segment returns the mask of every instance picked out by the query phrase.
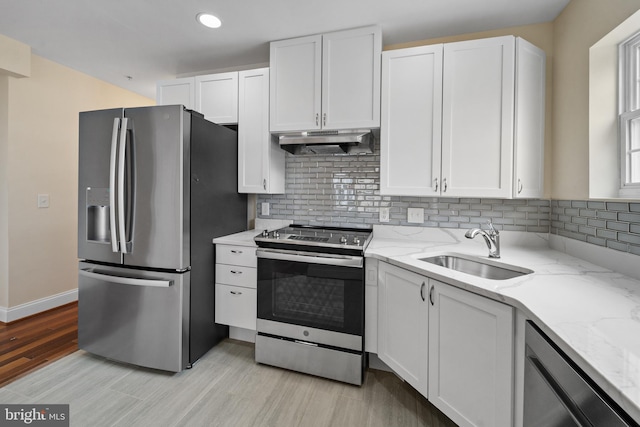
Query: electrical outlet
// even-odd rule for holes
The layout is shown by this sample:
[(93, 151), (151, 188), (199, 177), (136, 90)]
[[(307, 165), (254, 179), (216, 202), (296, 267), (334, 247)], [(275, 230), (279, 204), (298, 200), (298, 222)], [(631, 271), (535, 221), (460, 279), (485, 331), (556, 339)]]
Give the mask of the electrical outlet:
[(424, 221), (424, 209), (422, 208), (408, 208), (407, 219), (408, 223), (423, 223)]
[(270, 209), (269, 202), (262, 202), (261, 205), (261, 214), (264, 216), (269, 216), (270, 214)]
[(48, 208), (49, 206), (49, 195), (47, 194), (38, 194), (37, 197), (37, 207), (40, 208)]
[(389, 222), (390, 220), (390, 208), (388, 207), (381, 207), (379, 210), (379, 222)]

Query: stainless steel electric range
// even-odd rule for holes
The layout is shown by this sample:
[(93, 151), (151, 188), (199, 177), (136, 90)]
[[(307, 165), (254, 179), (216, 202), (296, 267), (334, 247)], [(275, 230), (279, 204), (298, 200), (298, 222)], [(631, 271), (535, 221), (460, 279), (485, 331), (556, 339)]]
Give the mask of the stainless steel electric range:
[(364, 252), (372, 236), (371, 230), (365, 229), (292, 225), (274, 232), (264, 232), (255, 238), (258, 247), (257, 320), (257, 332), (255, 348), (255, 357), (257, 362), (289, 369), (358, 385), (362, 385), (365, 362), (364, 345)]

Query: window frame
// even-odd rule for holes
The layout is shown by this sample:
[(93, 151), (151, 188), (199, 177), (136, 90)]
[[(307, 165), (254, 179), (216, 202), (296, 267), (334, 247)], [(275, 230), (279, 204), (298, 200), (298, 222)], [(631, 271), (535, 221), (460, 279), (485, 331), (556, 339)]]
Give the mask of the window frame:
[(631, 183), (629, 178), (635, 171), (637, 175), (640, 168), (640, 161), (630, 164), (630, 154), (640, 152), (640, 143), (637, 148), (632, 148), (631, 133), (630, 129), (634, 120), (640, 119), (640, 32), (637, 32), (619, 44), (618, 53), (619, 86), (618, 90), (619, 118), (618, 146), (619, 152), (619, 167), (620, 175), (619, 196), (626, 198), (640, 198), (640, 181)]

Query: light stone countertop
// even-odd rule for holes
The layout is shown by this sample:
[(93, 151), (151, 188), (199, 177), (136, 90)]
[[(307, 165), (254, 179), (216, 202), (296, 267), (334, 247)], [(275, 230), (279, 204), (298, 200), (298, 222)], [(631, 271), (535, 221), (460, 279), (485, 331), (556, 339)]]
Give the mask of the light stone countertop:
[(290, 220), (273, 220), (256, 218), (255, 223), (255, 229), (245, 231), (229, 235), (218, 237), (213, 239), (213, 244), (223, 244), (253, 247), (257, 247), (253, 239), (264, 230), (268, 230), (270, 231), (284, 227), (292, 223)]
[(213, 244), (223, 244), (239, 246), (253, 247), (257, 247), (253, 238), (262, 232), (263, 230), (253, 229), (233, 234), (219, 237), (213, 239)]
[[(481, 235), (472, 240), (463, 237), (465, 230), (416, 227), (374, 226), (374, 236), (366, 251), (366, 255), (435, 279), (508, 304), (520, 310), (539, 327), (616, 402), (636, 421), (640, 421), (640, 279), (640, 257), (573, 241), (554, 235), (504, 231), (500, 233), (501, 241), (501, 259), (496, 261), (533, 270), (532, 274), (506, 280), (491, 280), (468, 275), (418, 260), (436, 254), (455, 253), (486, 258), (489, 251)], [(621, 266), (629, 275), (621, 274), (603, 266)], [(594, 260), (600, 265), (584, 260)]]

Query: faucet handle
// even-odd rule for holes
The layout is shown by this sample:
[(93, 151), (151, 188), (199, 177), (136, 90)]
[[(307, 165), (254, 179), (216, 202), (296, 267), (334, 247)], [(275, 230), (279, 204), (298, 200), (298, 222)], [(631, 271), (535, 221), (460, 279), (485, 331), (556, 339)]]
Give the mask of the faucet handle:
[(487, 222), (488, 225), (490, 230), (491, 234), (495, 235), (499, 235), (499, 234), (498, 230), (495, 229), (492, 223), (491, 219), (490, 218)]

